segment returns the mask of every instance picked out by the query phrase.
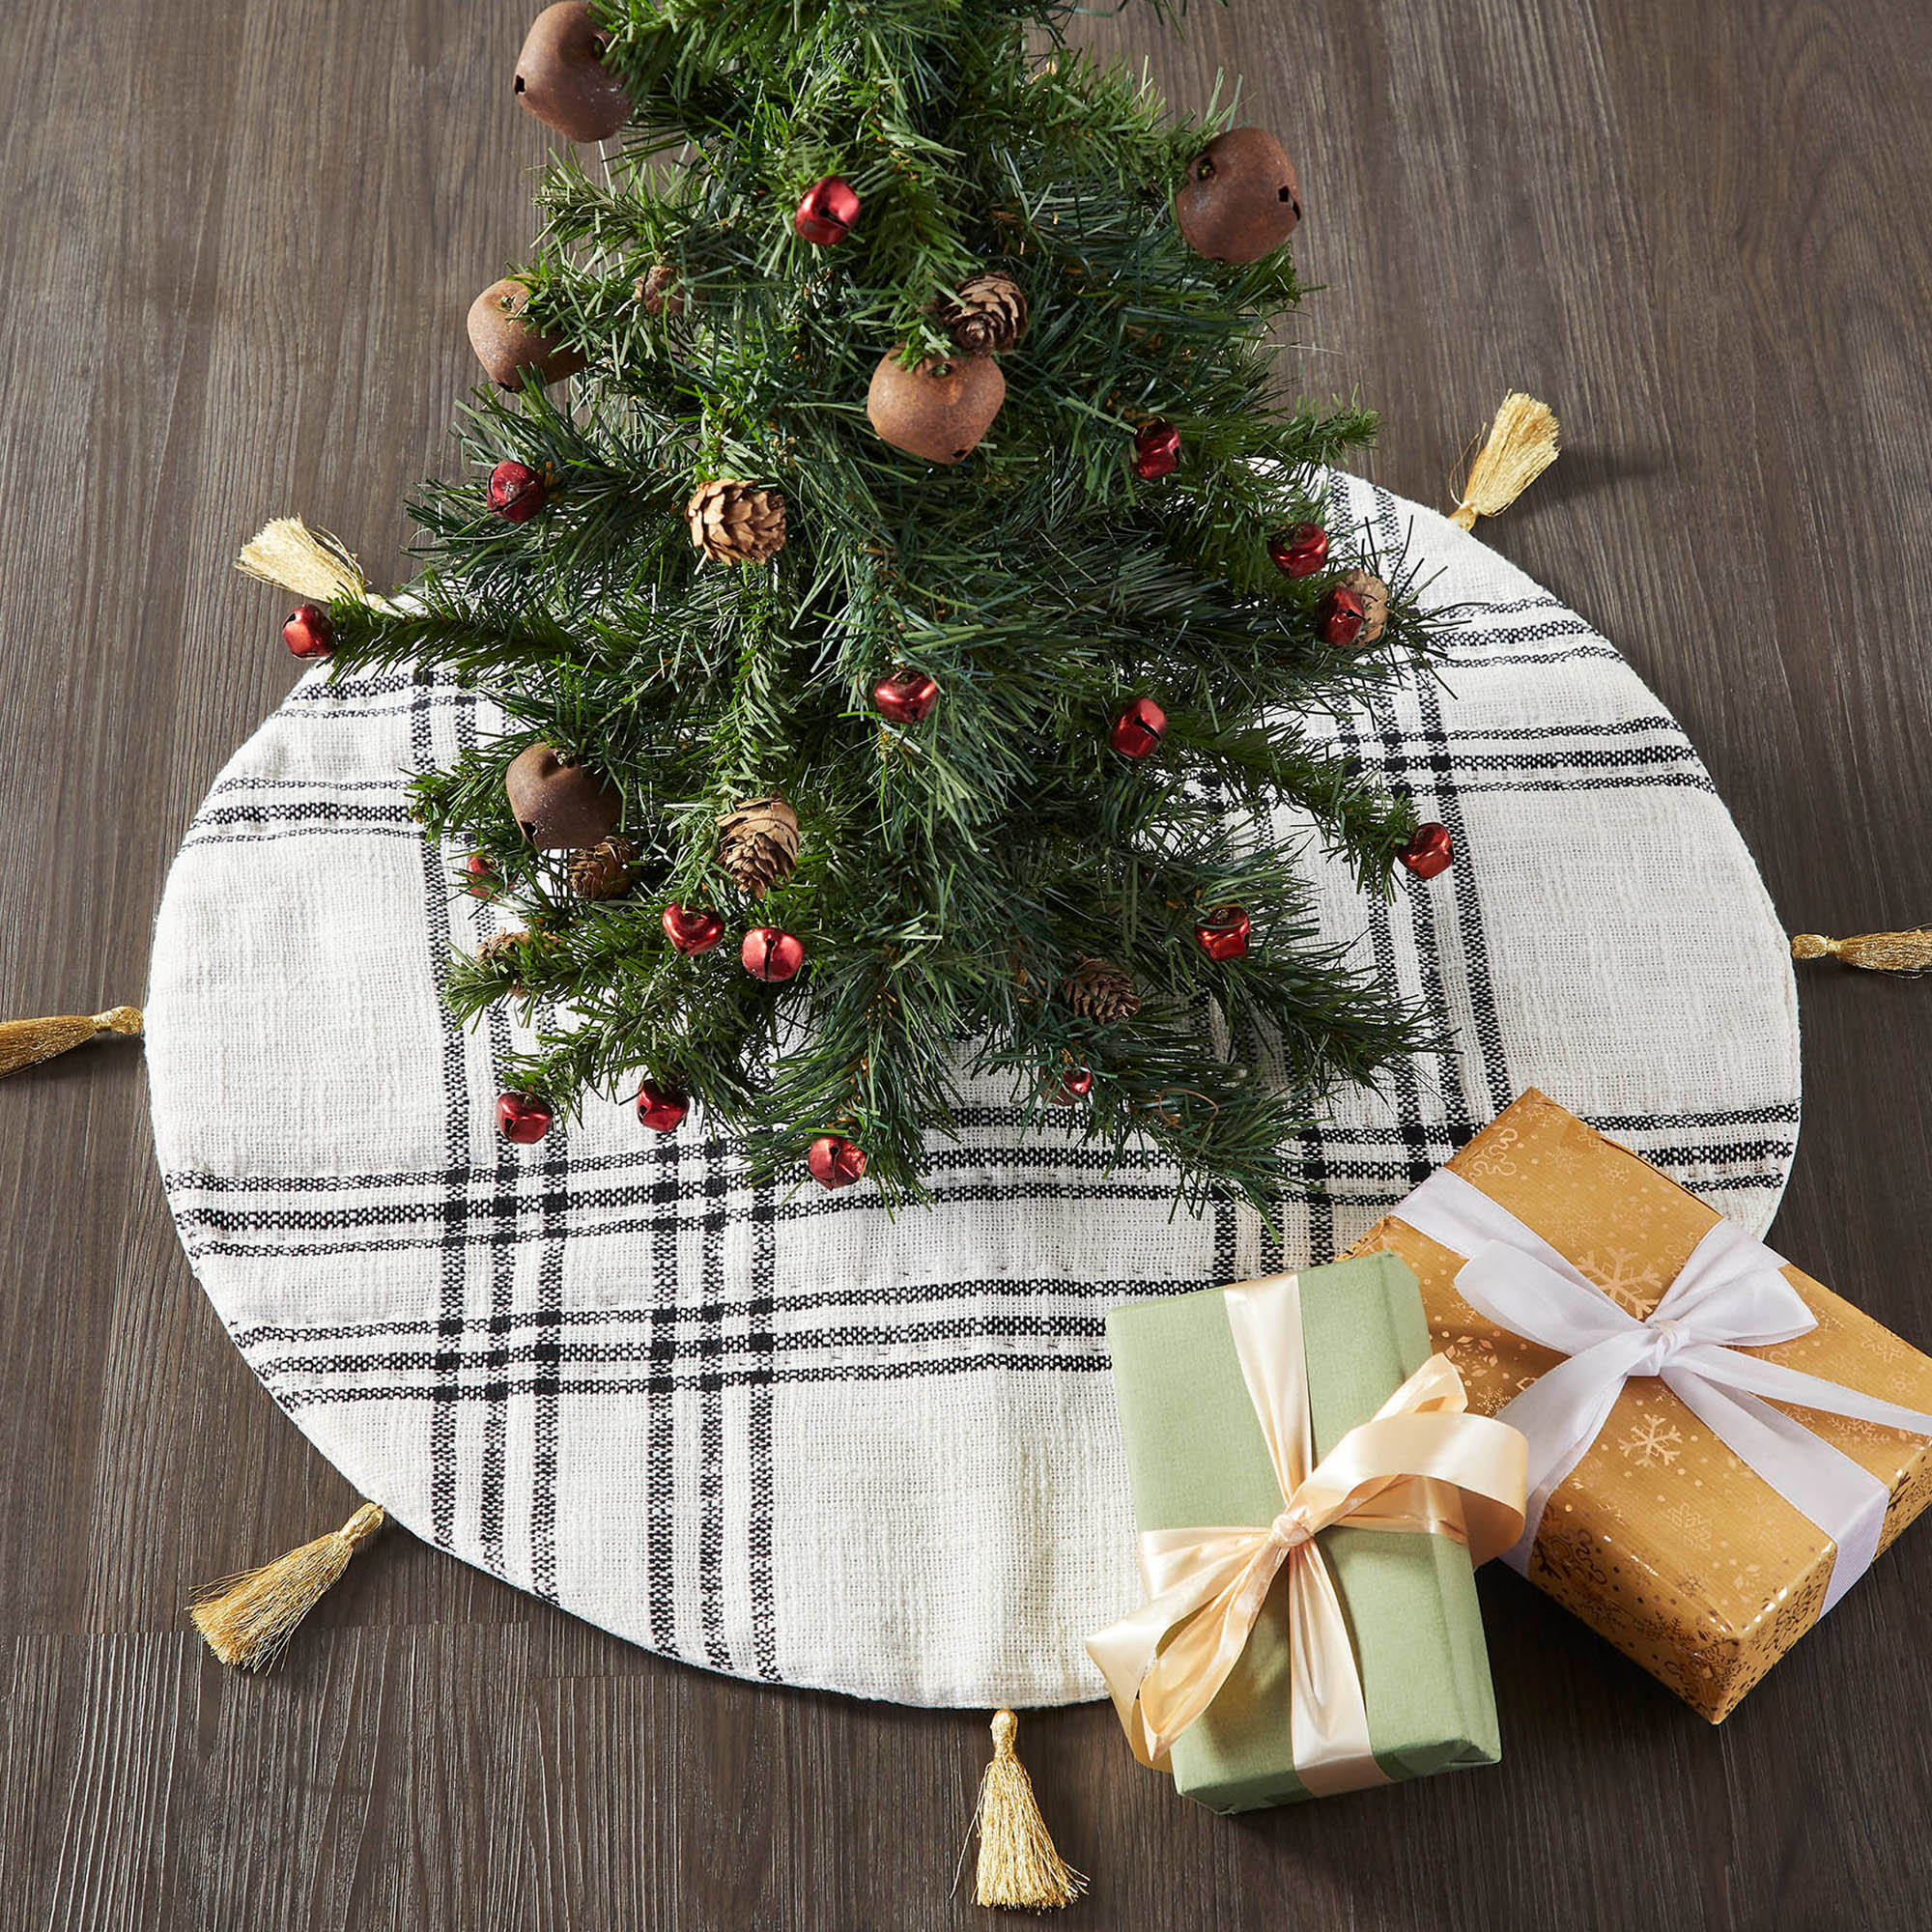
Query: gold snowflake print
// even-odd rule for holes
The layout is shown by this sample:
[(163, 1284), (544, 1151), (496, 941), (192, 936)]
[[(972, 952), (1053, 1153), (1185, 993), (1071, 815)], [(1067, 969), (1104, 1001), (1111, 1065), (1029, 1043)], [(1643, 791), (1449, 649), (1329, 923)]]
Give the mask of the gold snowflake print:
[(1595, 1282), (1609, 1298), (1628, 1313), (1642, 1319), (1662, 1297), (1662, 1284), (1656, 1264), (1643, 1263), (1641, 1256), (1614, 1248), (1606, 1250), (1607, 1261), (1599, 1261), (1594, 1251), (1579, 1258), (1577, 1267)]
[(1471, 1175), (1485, 1175), (1506, 1178), (1517, 1176), (1520, 1170), (1512, 1156), (1520, 1140), (1519, 1129), (1492, 1126), (1479, 1144), (1473, 1144), (1464, 1161), (1464, 1171)]
[(1492, 1339), (1464, 1334), (1447, 1341), (1442, 1350), (1464, 1376), (1480, 1377), (1498, 1372), (1500, 1366), (1496, 1345)]
[(1637, 1467), (1669, 1467), (1681, 1455), (1683, 1438), (1679, 1428), (1659, 1416), (1644, 1414), (1626, 1438), (1618, 1445), (1623, 1456), (1634, 1461)]

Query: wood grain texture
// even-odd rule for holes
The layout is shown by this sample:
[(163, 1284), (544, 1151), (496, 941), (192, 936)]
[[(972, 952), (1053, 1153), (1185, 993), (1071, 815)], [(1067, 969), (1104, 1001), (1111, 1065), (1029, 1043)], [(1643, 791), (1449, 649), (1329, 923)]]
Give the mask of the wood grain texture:
[[(1178, 102), (1199, 105), (1225, 67), (1298, 158), (1308, 196), (1297, 259), (1326, 288), (1297, 328), (1305, 387), (1364, 394), (1387, 414), (1377, 479), (1429, 501), (1506, 385), (1545, 395), (1565, 421), (1564, 460), (1489, 538), (1616, 639), (1700, 746), (1791, 926), (1837, 932), (1932, 918), (1923, 744), (1932, 698), (1932, 41), (1917, 0), (1236, 0), (1172, 42), (1139, 11), (1086, 24), (1091, 43), (1151, 61)], [(630, 1650), (393, 1533), (354, 1567), (276, 1677), (246, 1682), (208, 1662), (176, 1609), (194, 1584), (339, 1522), (352, 1499), (250, 1378), (183, 1264), (153, 1169), (139, 1051), (108, 1045), (0, 1087), (0, 1927), (45, 1932), (174, 1927), (904, 1932), (990, 1921), (948, 1892), (986, 1743), (983, 1717), (901, 1711), (722, 1682)], [(400, 570), (408, 487), (436, 465), (470, 371), (463, 311), (525, 245), (541, 130), (511, 107), (508, 71), (534, 0), (23, 1), (0, 75), (0, 180), (11, 276), (0, 317), (1, 1011), (74, 1010), (139, 996), (159, 883), (193, 805), (291, 680), (275, 599), (227, 567), (263, 516), (293, 507), (350, 538), (377, 579)], [(1483, 1583), (1509, 1757), (1496, 1771), (1233, 1822), (1209, 1820), (1133, 1768), (1101, 1709), (1030, 1718), (1020, 1742), (1065, 1850), (1096, 1883), (1066, 1923), (1116, 1932), (1441, 1928), (1922, 1927), (1932, 1912), (1932, 1841), (1922, 1829), (1932, 1727), (1932, 1532), (1918, 1531), (1716, 1732), (1507, 1573)], [(1806, 971), (1806, 1123), (1777, 1242), (1892, 1326), (1932, 1336), (1923, 1257), (1932, 1131), (1932, 986)]]

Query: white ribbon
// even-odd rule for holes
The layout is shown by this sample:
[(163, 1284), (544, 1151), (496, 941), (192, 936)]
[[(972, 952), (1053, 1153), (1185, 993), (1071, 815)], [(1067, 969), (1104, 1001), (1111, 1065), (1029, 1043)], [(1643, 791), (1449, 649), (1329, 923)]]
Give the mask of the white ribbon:
[(1932, 1416), (1737, 1350), (1785, 1342), (1814, 1329), (1817, 1320), (1783, 1274), (1783, 1259), (1728, 1220), (1716, 1221), (1645, 1321), (1631, 1316), (1517, 1217), (1455, 1173), (1440, 1169), (1394, 1211), (1397, 1218), (1465, 1261), (1454, 1283), (1462, 1297), (1497, 1326), (1566, 1356), (1496, 1414), (1527, 1437), (1529, 1496), (1523, 1535), (1504, 1559), (1524, 1571), (1548, 1499), (1589, 1450), (1632, 1377), (1656, 1377), (1762, 1480), (1833, 1539), (1837, 1550), (1821, 1615), (1861, 1576), (1876, 1555), (1889, 1493), (1884, 1482), (1762, 1398), (1932, 1435)]

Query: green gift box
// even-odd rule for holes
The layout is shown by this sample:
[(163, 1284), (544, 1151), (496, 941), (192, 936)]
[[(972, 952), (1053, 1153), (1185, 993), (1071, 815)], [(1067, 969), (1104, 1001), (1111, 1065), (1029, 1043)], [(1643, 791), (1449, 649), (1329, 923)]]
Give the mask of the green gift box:
[[(1451, 1536), (1336, 1526), (1319, 1535), (1343, 1608), (1363, 1688), (1371, 1745), (1378, 1766), (1393, 1781), (1498, 1760), (1501, 1748), (1469, 1551)], [(1136, 1520), (1141, 1530), (1270, 1524), (1283, 1506), (1282, 1493), (1231, 1337), (1223, 1290), (1115, 1306), (1108, 1315), (1108, 1333)], [(1432, 1353), (1417, 1278), (1400, 1258), (1385, 1252), (1299, 1273), (1301, 1316), (1315, 1457), (1323, 1458), (1350, 1430), (1368, 1420)], [(1291, 1756), (1287, 1577), (1277, 1575), (1236, 1670), (1203, 1716), (1175, 1741), (1170, 1757), (1177, 1790), (1213, 1810), (1230, 1813), (1310, 1797)]]

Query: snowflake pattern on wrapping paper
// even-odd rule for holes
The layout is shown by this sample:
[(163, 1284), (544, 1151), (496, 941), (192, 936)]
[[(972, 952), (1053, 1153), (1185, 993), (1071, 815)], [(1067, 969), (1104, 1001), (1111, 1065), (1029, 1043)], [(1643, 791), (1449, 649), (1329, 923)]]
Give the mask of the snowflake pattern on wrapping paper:
[(1644, 1412), (1626, 1437), (1618, 1446), (1622, 1455), (1643, 1468), (1659, 1467), (1666, 1468), (1675, 1463), (1682, 1453), (1683, 1437), (1679, 1428), (1662, 1417)]
[(1472, 1179), (1483, 1177), (1512, 1178), (1520, 1172), (1513, 1154), (1520, 1140), (1520, 1130), (1513, 1126), (1493, 1126), (1465, 1151), (1460, 1163), (1465, 1177)]
[(1608, 1260), (1600, 1261), (1594, 1251), (1579, 1258), (1577, 1265), (1619, 1307), (1639, 1320), (1646, 1318), (1661, 1298), (1663, 1285), (1657, 1265), (1643, 1263), (1642, 1256), (1612, 1248), (1605, 1250)]
[(1485, 1336), (1463, 1334), (1438, 1339), (1438, 1347), (1462, 1376), (1471, 1397), (1487, 1406), (1487, 1412), (1493, 1412), (1531, 1385), (1537, 1378), (1530, 1373), (1514, 1374), (1505, 1366), (1494, 1339)]
[(1831, 1415), (1805, 1417), (1806, 1425), (1815, 1433), (1841, 1443), (1858, 1442), (1889, 1448), (1895, 1445), (1908, 1449), (1915, 1439), (1909, 1433), (1861, 1417)]
[(1457, 1368), (1466, 1383), (1486, 1382), (1500, 1376), (1500, 1362), (1495, 1343), (1492, 1338), (1463, 1334), (1443, 1340), (1440, 1350)]

